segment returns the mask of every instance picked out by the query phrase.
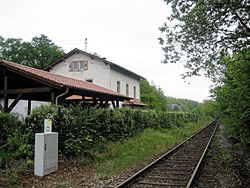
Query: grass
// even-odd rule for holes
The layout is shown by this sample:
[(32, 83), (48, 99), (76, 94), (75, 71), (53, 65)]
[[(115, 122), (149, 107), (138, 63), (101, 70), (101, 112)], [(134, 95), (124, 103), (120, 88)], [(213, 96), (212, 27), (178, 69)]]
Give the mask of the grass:
[(142, 163), (142, 162), (151, 158), (169, 149), (178, 143), (179, 143), (190, 136), (198, 130), (205, 126), (206, 124), (204, 121), (199, 123), (187, 123), (181, 127), (177, 127), (169, 129), (156, 130), (152, 129), (147, 129), (135, 136), (129, 139), (122, 142), (115, 142), (108, 143), (105, 151), (101, 153), (97, 154), (97, 161), (95, 165), (96, 170), (99, 175), (104, 178), (119, 174), (123, 171)]

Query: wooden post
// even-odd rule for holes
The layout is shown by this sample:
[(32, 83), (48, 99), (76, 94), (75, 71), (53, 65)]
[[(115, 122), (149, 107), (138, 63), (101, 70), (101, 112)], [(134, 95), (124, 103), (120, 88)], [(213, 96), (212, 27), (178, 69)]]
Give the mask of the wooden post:
[(100, 108), (103, 108), (104, 102), (101, 98), (99, 105)]
[(0, 111), (2, 111), (3, 113), (4, 109), (3, 107), (0, 102)]
[(8, 78), (5, 74), (4, 79), (4, 112), (7, 112), (8, 110), (8, 97), (7, 93), (8, 85)]
[(96, 106), (97, 104), (97, 99), (95, 98), (93, 98), (93, 106)]
[(112, 99), (111, 103), (112, 101), (113, 108), (117, 108), (116, 107), (115, 103)]
[(55, 104), (55, 92), (53, 90), (51, 93), (51, 103), (54, 104)]
[(117, 99), (116, 103), (116, 107), (119, 108), (119, 101)]
[(28, 103), (28, 109), (27, 114), (30, 115), (31, 111), (31, 100), (29, 98)]
[(109, 102), (109, 100), (106, 100), (103, 105), (104, 107), (105, 108), (106, 108)]

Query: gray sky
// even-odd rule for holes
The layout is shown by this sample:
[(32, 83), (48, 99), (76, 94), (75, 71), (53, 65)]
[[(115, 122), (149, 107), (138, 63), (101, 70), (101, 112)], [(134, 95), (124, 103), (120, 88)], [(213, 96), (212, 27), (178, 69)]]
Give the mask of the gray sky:
[(95, 52), (110, 61), (120, 65), (144, 77), (149, 81), (153, 81), (156, 85), (161, 87), (166, 95), (178, 98), (183, 98), (201, 101), (209, 96), (209, 89), (210, 81), (202, 77), (194, 77), (188, 80), (189, 84), (182, 79), (180, 75), (186, 71), (181, 65), (175, 64), (161, 64), (164, 54), (157, 39), (161, 34), (158, 29), (164, 22), (166, 17), (170, 11), (162, 0), (75, 0), (0, 0), (0, 35), (6, 38), (20, 38), (30, 41), (32, 37), (42, 34), (46, 35), (57, 45), (63, 48), (67, 52), (75, 48), (84, 49), (84, 39), (88, 37), (88, 52)]

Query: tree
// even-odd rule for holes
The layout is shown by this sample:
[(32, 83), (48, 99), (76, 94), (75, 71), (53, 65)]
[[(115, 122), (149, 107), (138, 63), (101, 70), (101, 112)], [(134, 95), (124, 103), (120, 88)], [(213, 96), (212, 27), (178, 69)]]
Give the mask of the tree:
[(0, 36), (0, 59), (11, 61), (22, 64), (32, 67), (40, 69), (44, 69), (46, 67), (50, 64), (57, 60), (63, 55), (63, 51), (61, 47), (59, 47), (52, 42), (47, 36), (43, 35), (39, 36), (41, 37), (33, 37), (31, 41), (32, 42), (25, 42), (21, 40), (23, 39), (8, 38), (6, 39)]
[(168, 105), (168, 106), (170, 110), (179, 111), (183, 111), (193, 113), (191, 112), (197, 111), (201, 104), (199, 102), (191, 100), (185, 99), (180, 99), (171, 97), (167, 97)]
[(185, 67), (189, 69), (185, 76), (199, 75), (201, 71), (206, 71), (206, 76), (214, 76), (224, 70), (225, 66), (220, 64), (220, 59), (231, 52), (233, 52), (247, 48), (250, 46), (250, 5), (249, 0), (201, 0), (197, 1), (191, 0), (164, 0), (167, 5), (171, 5), (172, 11), (171, 15), (167, 18), (167, 22), (163, 26), (158, 29), (165, 35), (159, 39), (159, 41), (165, 54), (165, 58), (164, 63), (174, 63), (186, 60)]
[(250, 48), (236, 53), (232, 56), (225, 57), (221, 63), (226, 64), (227, 68), (224, 78), (224, 85), (218, 87), (214, 89), (215, 96), (221, 119), (225, 124), (226, 130), (229, 136), (233, 141), (249, 148), (250, 144), (250, 94), (249, 96), (250, 90)]
[(148, 105), (148, 108), (152, 109), (161, 110), (167, 110), (167, 100), (161, 88), (157, 88), (156, 86), (152, 85), (151, 86), (147, 80), (142, 80), (140, 84), (141, 92), (141, 101)]
[(215, 119), (216, 118), (218, 117), (217, 106), (217, 104), (215, 100), (204, 100), (200, 108), (201, 108), (202, 113), (207, 117), (211, 117)]

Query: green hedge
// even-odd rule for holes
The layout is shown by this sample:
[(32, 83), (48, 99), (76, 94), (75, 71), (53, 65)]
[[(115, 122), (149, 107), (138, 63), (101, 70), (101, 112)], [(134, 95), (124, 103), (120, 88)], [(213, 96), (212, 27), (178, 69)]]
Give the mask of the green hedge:
[(140, 110), (125, 108), (111, 110), (96, 108), (87, 109), (79, 106), (66, 108), (52, 105), (45, 105), (35, 109), (32, 112), (25, 120), (21, 120), (12, 114), (0, 113), (0, 120), (1, 124), (0, 129), (0, 168), (7, 168), (9, 159), (13, 158), (17, 159), (22, 158), (33, 158), (34, 144), (35, 133), (43, 132), (43, 124), (45, 118), (52, 118), (53, 131), (59, 133), (59, 149), (61, 153), (67, 156), (88, 156), (92, 157), (94, 152), (98, 150), (99, 152), (105, 149), (105, 144), (109, 141), (121, 141), (130, 137), (147, 128), (159, 129), (180, 126), (184, 123), (197, 121), (198, 117), (194, 114), (179, 112), (168, 112), (149, 110)]
[(43, 122), (45, 118), (52, 118), (53, 130), (59, 133), (59, 148), (62, 153), (69, 156), (91, 155), (90, 151), (97, 147), (99, 148), (104, 147), (104, 143), (107, 141), (119, 141), (130, 137), (146, 128), (152, 128), (156, 129), (163, 128), (170, 128), (174, 126), (180, 126), (184, 123), (197, 121), (198, 117), (194, 114), (181, 112), (166, 112), (150, 110), (140, 110), (124, 108), (111, 110), (96, 108), (87, 109), (79, 106), (67, 108), (52, 106), (53, 105), (42, 106), (32, 111), (31, 115), (27, 117), (28, 128), (33, 134), (36, 132), (43, 132)]
[(8, 163), (11, 159), (16, 158), (14, 159), (27, 158), (32, 158), (33, 154), (33, 144), (29, 141), (31, 141), (32, 135), (26, 128), (26, 126), (24, 122), (20, 120), (17, 116), (10, 114), (4, 113), (0, 113), (0, 168), (8, 168)]

